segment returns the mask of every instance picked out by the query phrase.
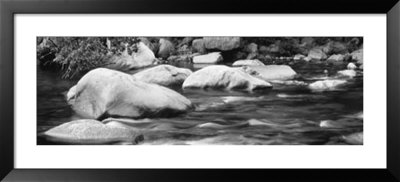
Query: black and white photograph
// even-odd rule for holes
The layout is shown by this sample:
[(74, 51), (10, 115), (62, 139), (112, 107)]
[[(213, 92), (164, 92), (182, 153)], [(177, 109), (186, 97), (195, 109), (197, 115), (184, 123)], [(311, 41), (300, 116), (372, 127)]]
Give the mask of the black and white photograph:
[(61, 36), (37, 36), (36, 40), (37, 66), (37, 145), (363, 145), (363, 37), (336, 36), (332, 37), (311, 36), (305, 37), (197, 36), (166, 37), (154, 36), (117, 37), (95, 36), (75, 37)]

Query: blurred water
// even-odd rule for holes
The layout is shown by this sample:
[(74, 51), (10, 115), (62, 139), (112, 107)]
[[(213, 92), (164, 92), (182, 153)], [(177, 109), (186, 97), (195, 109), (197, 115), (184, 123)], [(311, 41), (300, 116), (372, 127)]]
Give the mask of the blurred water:
[[(285, 145), (322, 144), (347, 144), (343, 141), (342, 136), (357, 132), (363, 131), (363, 119), (357, 116), (362, 115), (363, 107), (363, 78), (361, 72), (360, 75), (350, 80), (348, 85), (344, 90), (318, 93), (311, 92), (304, 86), (298, 86), (279, 84), (274, 84), (274, 88), (268, 91), (255, 93), (209, 90), (183, 90), (179, 88), (172, 88), (185, 96), (196, 105), (196, 111), (170, 118), (162, 118), (150, 119), (149, 122), (137, 124), (129, 124), (130, 126), (143, 129), (144, 138), (143, 145), (163, 144), (255, 144), (281, 144)], [(40, 133), (60, 124), (76, 119), (73, 112), (66, 102), (64, 96), (68, 89), (75, 84), (78, 80), (62, 80), (57, 74), (41, 71), (38, 67), (38, 109), (37, 132)], [(292, 68), (301, 75), (297, 80), (309, 83), (332, 75), (338, 70), (344, 69), (345, 65), (333, 67), (322, 64), (292, 64)], [(190, 65), (178, 65), (193, 69), (197, 69)], [(38, 144), (47, 144), (41, 140), (38, 140)], [(329, 72), (327, 76), (324, 72), (325, 68)]]

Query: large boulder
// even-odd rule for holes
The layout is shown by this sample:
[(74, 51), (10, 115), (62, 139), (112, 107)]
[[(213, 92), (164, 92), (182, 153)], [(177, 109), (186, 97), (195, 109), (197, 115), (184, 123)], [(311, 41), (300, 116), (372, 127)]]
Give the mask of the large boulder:
[(211, 65), (213, 66), (208, 66), (197, 71), (190, 75), (184, 82), (182, 88), (216, 88), (229, 89), (246, 90), (250, 91), (258, 89), (264, 89), (272, 87), (269, 83), (263, 80), (254, 77), (245, 72), (242, 68), (234, 68), (222, 65)]
[(308, 54), (308, 57), (312, 59), (313, 60), (317, 60), (317, 61), (326, 59), (327, 57), (327, 55), (319, 48), (314, 48), (310, 50)]
[(231, 65), (234, 66), (252, 66), (250, 65), (255, 66), (264, 66), (264, 64), (260, 61), (256, 59), (254, 60), (240, 60), (236, 61)]
[(81, 78), (74, 88), (73, 86), (67, 95), (69, 96), (68, 102), (76, 113), (86, 118), (102, 120), (100, 119), (111, 116), (115, 117), (134, 118), (169, 116), (187, 111), (191, 108), (191, 102), (183, 96), (172, 90), (159, 85), (146, 83), (135, 79), (133, 76), (121, 72), (103, 68), (98, 68), (89, 72)]
[(223, 51), (227, 51), (239, 48), (240, 44), (240, 37), (204, 37), (204, 42), (206, 50), (207, 49), (217, 49)]
[(133, 77), (137, 79), (137, 80), (144, 81), (144, 82), (157, 84), (165, 86), (178, 85), (183, 83), (183, 82), (192, 72), (191, 70), (184, 68), (179, 68), (169, 65), (159, 65), (139, 72), (133, 75)]
[(204, 39), (196, 39), (192, 41), (192, 48), (194, 52), (197, 52), (202, 54), (206, 53), (205, 43)]
[(193, 63), (200, 64), (215, 64), (220, 62), (223, 61), (223, 58), (220, 52), (215, 52), (204, 55), (201, 55), (193, 57)]
[(159, 49), (157, 55), (162, 58), (165, 59), (169, 57), (173, 52), (175, 49), (174, 45), (169, 40), (162, 38), (159, 41)]
[(360, 50), (357, 50), (351, 53), (352, 60), (355, 60), (357, 63), (362, 64), (363, 62), (363, 49), (358, 49)]
[(244, 68), (246, 72), (254, 76), (267, 81), (278, 80), (286, 80), (293, 79), (296, 75), (297, 74), (290, 66), (284, 65), (268, 65), (266, 66), (247, 66)]
[(55, 127), (43, 133), (43, 134), (48, 140), (58, 142), (73, 144), (109, 144), (118, 142), (122, 142), (126, 143), (135, 144), (143, 140), (143, 136), (138, 131), (131, 128), (121, 126), (109, 125), (96, 120), (86, 119), (82, 119), (65, 123), (61, 125)]
[(123, 70), (139, 68), (145, 67), (156, 64), (157, 60), (154, 54), (150, 48), (146, 46), (143, 42), (139, 42), (136, 46), (137, 46), (137, 51), (136, 53), (132, 53), (132, 55), (129, 55), (126, 51), (120, 55), (115, 55), (111, 57), (109, 61), (110, 63), (105, 67), (112, 69)]
[(331, 91), (336, 90), (340, 87), (346, 84), (347, 82), (344, 80), (320, 80), (322, 81), (317, 81), (313, 83), (312, 83), (307, 87), (313, 91), (320, 92), (327, 91)]

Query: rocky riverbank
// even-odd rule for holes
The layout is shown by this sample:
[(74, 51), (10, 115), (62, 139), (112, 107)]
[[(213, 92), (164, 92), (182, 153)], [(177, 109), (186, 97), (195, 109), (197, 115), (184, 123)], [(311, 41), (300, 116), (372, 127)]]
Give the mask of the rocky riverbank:
[[(283, 88), (287, 89), (291, 87), (313, 95), (346, 90), (354, 85), (354, 79), (362, 77), (363, 72), (362, 39), (358, 38), (334, 38), (323, 41), (319, 38), (277, 38), (268, 41), (261, 38), (212, 37), (194, 38), (186, 37), (184, 38), (140, 38), (131, 45), (125, 44), (125, 49), (119, 54), (107, 53), (102, 62), (108, 62), (98, 68), (94, 68), (87, 72), (71, 87), (66, 95), (65, 100), (71, 107), (79, 119), (68, 122), (50, 129), (40, 135), (52, 141), (81, 144), (97, 144), (112, 143), (135, 144), (150, 140), (156, 131), (166, 132), (178, 129), (167, 122), (163, 125), (160, 120), (181, 117), (188, 117), (193, 113), (210, 110), (219, 105), (223, 106), (230, 102), (252, 102), (257, 105), (263, 94)], [(285, 125), (278, 124), (268, 121), (270, 118), (249, 119), (229, 124), (218, 123), (206, 120), (196, 122), (192, 121), (182, 128), (210, 129), (218, 131), (223, 131), (233, 129), (245, 130), (249, 127), (274, 128), (283, 130), (301, 127), (326, 128), (344, 128), (350, 126), (343, 119), (296, 123)], [(229, 97), (220, 103), (211, 103), (207, 106), (186, 96), (185, 92), (198, 92), (196, 91), (227, 93), (238, 92), (252, 97)], [(324, 65), (325, 69), (315, 78), (311, 78), (295, 71), (291, 66), (300, 65)], [(347, 132), (341, 134), (331, 135), (335, 140), (350, 144), (362, 144), (362, 130), (353, 130), (355, 134)], [(43, 47), (49, 47), (48, 42), (58, 42), (45, 37), (42, 41), (38, 41), (38, 58), (43, 58)], [(291, 99), (304, 96), (298, 95), (290, 95), (279, 93), (277, 97), (283, 99)], [(192, 70), (175, 66), (182, 64), (189, 64), (199, 69)], [(46, 69), (45, 59), (38, 59), (41, 68)], [(351, 126), (360, 126), (358, 117), (356, 124)], [(341, 68), (333, 71), (329, 67)], [(129, 49), (135, 50), (130, 53)]]

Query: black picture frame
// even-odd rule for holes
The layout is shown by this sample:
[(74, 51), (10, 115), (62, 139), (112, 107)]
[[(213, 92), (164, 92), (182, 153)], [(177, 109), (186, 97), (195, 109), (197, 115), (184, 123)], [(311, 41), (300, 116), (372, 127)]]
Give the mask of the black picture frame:
[[(400, 3), (396, 0), (379, 1), (345, 0), (326, 1), (314, 0), (295, 1), (291, 0), (250, 0), (244, 1), (234, 0), (230, 1), (226, 0), (215, 1), (211, 0), (196, 1), (172, 0), (167, 1), (153, 0), (67, 0), (0, 0), (0, 87), (0, 179), (7, 181), (164, 181), (168, 180), (175, 181), (217, 181), (231, 179), (237, 180), (256, 181), (361, 181), (400, 181), (400, 133), (399, 108), (400, 100), (398, 96), (400, 84), (398, 84), (400, 76), (400, 42), (399, 31)], [(229, 169), (100, 169), (14, 169), (14, 51), (14, 14), (29, 14), (33, 13), (67, 13), (71, 14), (104, 13), (197, 13), (205, 14), (210, 13), (335, 13), (378, 13), (387, 15), (387, 169)]]

